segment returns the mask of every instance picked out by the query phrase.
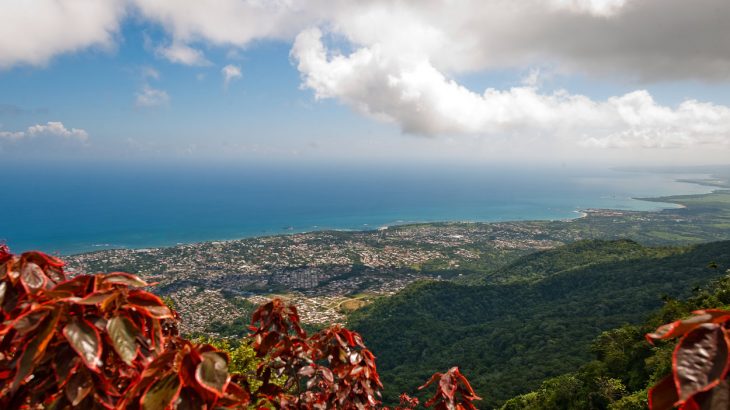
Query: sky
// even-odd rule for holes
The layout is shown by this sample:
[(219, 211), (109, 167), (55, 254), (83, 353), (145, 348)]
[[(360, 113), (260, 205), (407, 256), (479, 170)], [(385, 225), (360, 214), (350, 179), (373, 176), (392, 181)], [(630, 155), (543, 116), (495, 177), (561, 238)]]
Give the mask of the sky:
[(0, 159), (123, 160), (253, 161), (257, 160), (354, 161), (529, 162), (676, 165), (730, 162), (730, 7), (728, 0), (367, 0), (3, 0), (0, 4)]

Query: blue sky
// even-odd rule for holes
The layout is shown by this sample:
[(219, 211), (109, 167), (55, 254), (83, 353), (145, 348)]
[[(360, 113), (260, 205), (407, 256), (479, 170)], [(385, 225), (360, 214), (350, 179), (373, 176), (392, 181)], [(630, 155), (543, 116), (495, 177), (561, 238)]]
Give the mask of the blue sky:
[[(315, 102), (310, 92), (299, 89), (299, 75), (289, 58), (290, 44), (282, 41), (263, 41), (239, 52), (233, 59), (223, 50), (212, 49), (208, 54), (209, 60), (221, 62), (201, 67), (193, 67), (172, 63), (157, 57), (145, 49), (145, 37), (162, 36), (151, 25), (127, 22), (119, 35), (123, 40), (112, 50), (92, 49), (56, 57), (45, 66), (15, 67), (0, 73), (3, 104), (19, 108), (19, 113), (5, 112), (1, 118), (3, 129), (16, 130), (51, 120), (87, 130), (98, 144), (120, 146), (130, 138), (154, 151), (156, 147), (184, 151), (192, 144), (225, 143), (277, 148), (284, 146), (306, 147), (318, 138), (356, 135), (364, 129), (376, 129), (391, 136), (400, 132), (362, 118), (334, 101)], [(137, 95), (145, 86), (164, 91), (170, 100), (152, 107), (141, 107), (136, 104)], [(240, 66), (243, 74), (225, 88), (221, 68), (228, 64)], [(158, 73), (158, 79), (145, 74), (151, 70)]]
[[(700, 0), (690, 7), (677, 0), (555, 0), (502, 7), (500, 2), (464, 2), (460, 8), (435, 0), (417, 5), (383, 0), (367, 3), (343, 1), (337, 7), (315, 0), (298, 3), (231, 0), (212, 2), (121, 0), (76, 10), (68, 0), (8, 0), (0, 10), (0, 84), (0, 157), (15, 159), (50, 156), (72, 159), (286, 159), (319, 160), (558, 161), (684, 163), (723, 162), (730, 152), (730, 59), (727, 46), (712, 39), (727, 38), (728, 30), (716, 16), (730, 10), (724, 1)], [(224, 70), (240, 73), (225, 81)]]

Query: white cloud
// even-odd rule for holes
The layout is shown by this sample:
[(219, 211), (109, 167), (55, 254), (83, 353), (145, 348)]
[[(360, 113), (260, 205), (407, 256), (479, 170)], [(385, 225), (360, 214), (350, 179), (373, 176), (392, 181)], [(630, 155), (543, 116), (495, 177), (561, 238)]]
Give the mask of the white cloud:
[(221, 72), (223, 76), (224, 80), (224, 88), (228, 88), (229, 84), (234, 80), (238, 79), (242, 76), (241, 67), (229, 64), (222, 68)]
[(577, 13), (585, 13), (600, 16), (611, 16), (621, 11), (621, 10), (627, 2), (627, 0), (550, 0), (549, 2), (555, 9), (562, 9)]
[(147, 67), (141, 67), (141, 74), (142, 78), (146, 80), (149, 79), (159, 80), (160, 79), (160, 75), (159, 71), (152, 67), (145, 66)]
[(159, 56), (163, 57), (172, 62), (186, 65), (197, 66), (204, 66), (212, 64), (206, 58), (202, 52), (185, 44), (179, 43), (173, 43), (172, 45), (164, 47), (159, 47), (156, 51)]
[(590, 75), (614, 75), (647, 81), (681, 79), (730, 80), (730, 43), (716, 40), (730, 36), (730, 28), (717, 15), (730, 15), (730, 2), (722, 0), (622, 0), (523, 0), (516, 2), (473, 0), (463, 0), (457, 8), (453, 2), (434, 0), (418, 2), (400, 2), (384, 0), (369, 1), (339, 3), (327, 24), (316, 24), (343, 36), (355, 46), (380, 46), (384, 53), (394, 56), (427, 58), (436, 69), (449, 74), (499, 68), (522, 68), (532, 65), (552, 64), (563, 72), (578, 72)]
[[(258, 0), (132, 0), (140, 15), (149, 20), (160, 23), (171, 36), (173, 46), (183, 50), (191, 44), (206, 43), (223, 47), (243, 47), (259, 39), (292, 39), (306, 27), (316, 26), (339, 35), (354, 46), (380, 46), (386, 54), (425, 57), (440, 71), (450, 74), (496, 68), (518, 68), (548, 62), (567, 72), (579, 72), (591, 75), (620, 75), (647, 81), (674, 79), (730, 80), (730, 43), (716, 40), (730, 37), (730, 26), (717, 16), (730, 15), (730, 2), (722, 0), (522, 0), (516, 3), (501, 0), (464, 0), (456, 3), (446, 0), (428, 0), (413, 2), (390, 0), (357, 1), (291, 0), (262, 1)], [(196, 60), (179, 58), (180, 62)]]
[(23, 138), (26, 136), (25, 132), (21, 131), (16, 132), (6, 131), (0, 131), (0, 139), (11, 140), (18, 140)]
[[(528, 77), (522, 87), (474, 93), (451, 79), (462, 73), (547, 66), (559, 74), (577, 73), (647, 82), (698, 80), (709, 82), (730, 82), (730, 40), (730, 25), (720, 16), (730, 16), (730, 3), (726, 0), (461, 0), (457, 4), (448, 0), (398, 1), (254, 0), (7, 0), (0, 3), (0, 68), (21, 64), (42, 64), (56, 54), (112, 44), (123, 16), (127, 14), (160, 25), (167, 34), (166, 45), (155, 49), (156, 53), (173, 62), (189, 65), (209, 65), (201, 47), (220, 47), (230, 51), (262, 39), (295, 40), (292, 53), (305, 85), (319, 98), (335, 98), (372, 117), (398, 124), (406, 132), (425, 134), (517, 135), (525, 132), (559, 138), (570, 134), (586, 145), (601, 147), (670, 147), (697, 144), (727, 144), (728, 107), (689, 100), (676, 107), (662, 106), (643, 90), (599, 101), (565, 91), (549, 94), (539, 92), (539, 75)], [(145, 86), (137, 96), (137, 106), (165, 105), (170, 100), (166, 92)], [(355, 51), (345, 56), (328, 51), (318, 32), (337, 45)], [(223, 68), (224, 85), (241, 75)]]
[(191, 65), (210, 64), (203, 53), (192, 45), (212, 45), (236, 49), (261, 39), (290, 40), (307, 27), (317, 26), (342, 36), (354, 46), (379, 46), (388, 54), (426, 57), (438, 71), (450, 74), (496, 68), (517, 68), (548, 62), (566, 71), (593, 74), (616, 74), (648, 81), (678, 79), (730, 80), (730, 42), (717, 40), (730, 37), (730, 27), (720, 16), (730, 15), (730, 2), (723, 0), (525, 0), (514, 2), (499, 0), (464, 0), (456, 3), (446, 0), (428, 0), (409, 2), (386, 0), (357, 1), (293, 0), (6, 0), (0, 3), (0, 67), (21, 64), (43, 64), (52, 56), (93, 46), (110, 46), (124, 16), (131, 15), (161, 25), (170, 37), (168, 45), (157, 49), (158, 54), (174, 62)]
[(531, 69), (529, 73), (524, 77), (523, 77), (521, 81), (522, 85), (529, 87), (535, 87), (539, 86), (542, 80), (543, 75), (542, 71), (538, 68), (539, 69)]
[(136, 95), (136, 100), (135, 105), (138, 107), (157, 107), (167, 105), (169, 102), (170, 98), (166, 91), (158, 89), (153, 88), (146, 84)]
[(303, 84), (314, 91), (316, 98), (337, 98), (368, 116), (398, 124), (405, 132), (425, 135), (456, 134), (489, 135), (542, 135), (549, 137), (574, 139), (585, 145), (611, 147), (677, 147), (697, 144), (726, 143), (730, 140), (730, 108), (692, 100), (686, 101), (676, 108), (667, 107), (656, 103), (647, 91), (638, 91), (600, 101), (562, 91), (542, 95), (535, 86), (516, 87), (503, 91), (488, 88), (483, 94), (474, 93), (446, 77), (431, 65), (427, 59), (402, 58), (388, 55), (378, 46), (360, 48), (348, 55), (329, 55), (317, 28), (300, 33), (291, 52), (303, 77)]
[(159, 22), (172, 35), (174, 42), (187, 43), (197, 40), (205, 40), (217, 45), (230, 45), (243, 46), (256, 39), (269, 38), (285, 39), (291, 38), (301, 29), (318, 21), (329, 13), (330, 2), (323, 0), (292, 1), (288, 0), (211, 0), (207, 1), (195, 0), (131, 0), (141, 15), (153, 21)]
[(79, 129), (75, 128), (67, 129), (62, 122), (56, 122), (52, 121), (45, 124), (38, 124), (30, 126), (24, 131), (8, 132), (10, 131), (0, 131), (0, 138), (8, 140), (17, 140), (32, 139), (42, 137), (47, 137), (60, 138), (84, 143), (88, 141), (89, 137), (88, 133), (83, 129)]
[(75, 52), (93, 46), (105, 48), (111, 47), (121, 19), (125, 12), (125, 1), (121, 0), (3, 0), (0, 4), (0, 68), (5, 68), (20, 64), (41, 65), (46, 64), (50, 58), (62, 53)]

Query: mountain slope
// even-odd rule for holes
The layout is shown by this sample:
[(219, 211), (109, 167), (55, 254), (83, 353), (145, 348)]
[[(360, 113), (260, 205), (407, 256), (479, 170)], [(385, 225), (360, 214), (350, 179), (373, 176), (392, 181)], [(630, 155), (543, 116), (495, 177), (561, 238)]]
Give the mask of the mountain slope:
[(592, 342), (591, 347), (594, 359), (575, 372), (565, 374), (543, 381), (538, 389), (507, 401), (502, 410), (551, 410), (557, 408), (571, 410), (596, 409), (619, 410), (642, 410), (647, 408), (647, 390), (671, 372), (671, 359), (677, 340), (657, 342), (652, 346), (645, 340), (644, 335), (655, 330), (661, 325), (690, 316), (693, 310), (718, 308), (727, 309), (730, 304), (730, 270), (724, 277), (700, 289), (695, 289), (692, 296), (686, 300), (668, 300), (641, 325), (627, 325), (603, 332)]
[[(537, 387), (543, 379), (574, 370), (590, 359), (589, 344), (600, 332), (627, 323), (640, 323), (652, 311), (661, 306), (662, 296), (683, 297), (694, 286), (702, 285), (719, 276), (730, 264), (730, 241), (678, 248), (649, 248), (630, 241), (593, 241), (525, 257), (500, 273), (507, 283), (472, 286), (443, 282), (429, 282), (413, 285), (394, 297), (383, 299), (352, 315), (350, 325), (363, 334), (369, 347), (378, 354), (378, 364), (390, 399), (396, 391), (412, 391), (432, 370), (458, 365), (485, 399), (482, 406), (487, 408), (499, 405), (503, 400)], [(529, 281), (519, 280), (521, 261), (531, 267)], [(721, 269), (710, 269), (707, 264), (714, 261)]]
[(639, 258), (668, 256), (677, 252), (677, 247), (644, 247), (631, 240), (624, 239), (615, 241), (603, 240), (584, 240), (571, 243), (557, 248), (536, 252), (525, 256), (494, 272), (483, 277), (483, 283), (517, 283), (534, 281), (566, 271), (582, 269), (597, 265), (636, 259)]

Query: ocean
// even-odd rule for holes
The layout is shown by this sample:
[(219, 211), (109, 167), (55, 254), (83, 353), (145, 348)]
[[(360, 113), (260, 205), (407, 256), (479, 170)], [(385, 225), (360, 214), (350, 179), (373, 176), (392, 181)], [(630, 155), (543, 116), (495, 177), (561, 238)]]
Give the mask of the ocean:
[(146, 248), (204, 241), (330, 229), (359, 230), (410, 222), (540, 220), (574, 218), (582, 208), (603, 208), (653, 211), (675, 205), (643, 201), (632, 198), (711, 192), (711, 188), (694, 184), (677, 182), (677, 178), (699, 178), (707, 175), (634, 172), (564, 167), (546, 168), (379, 165), (365, 166), (346, 165), (246, 164), (69, 164), (4, 165), (0, 170), (4, 176), (0, 206), (0, 236), (14, 252), (36, 249), (61, 255), (114, 248)]

